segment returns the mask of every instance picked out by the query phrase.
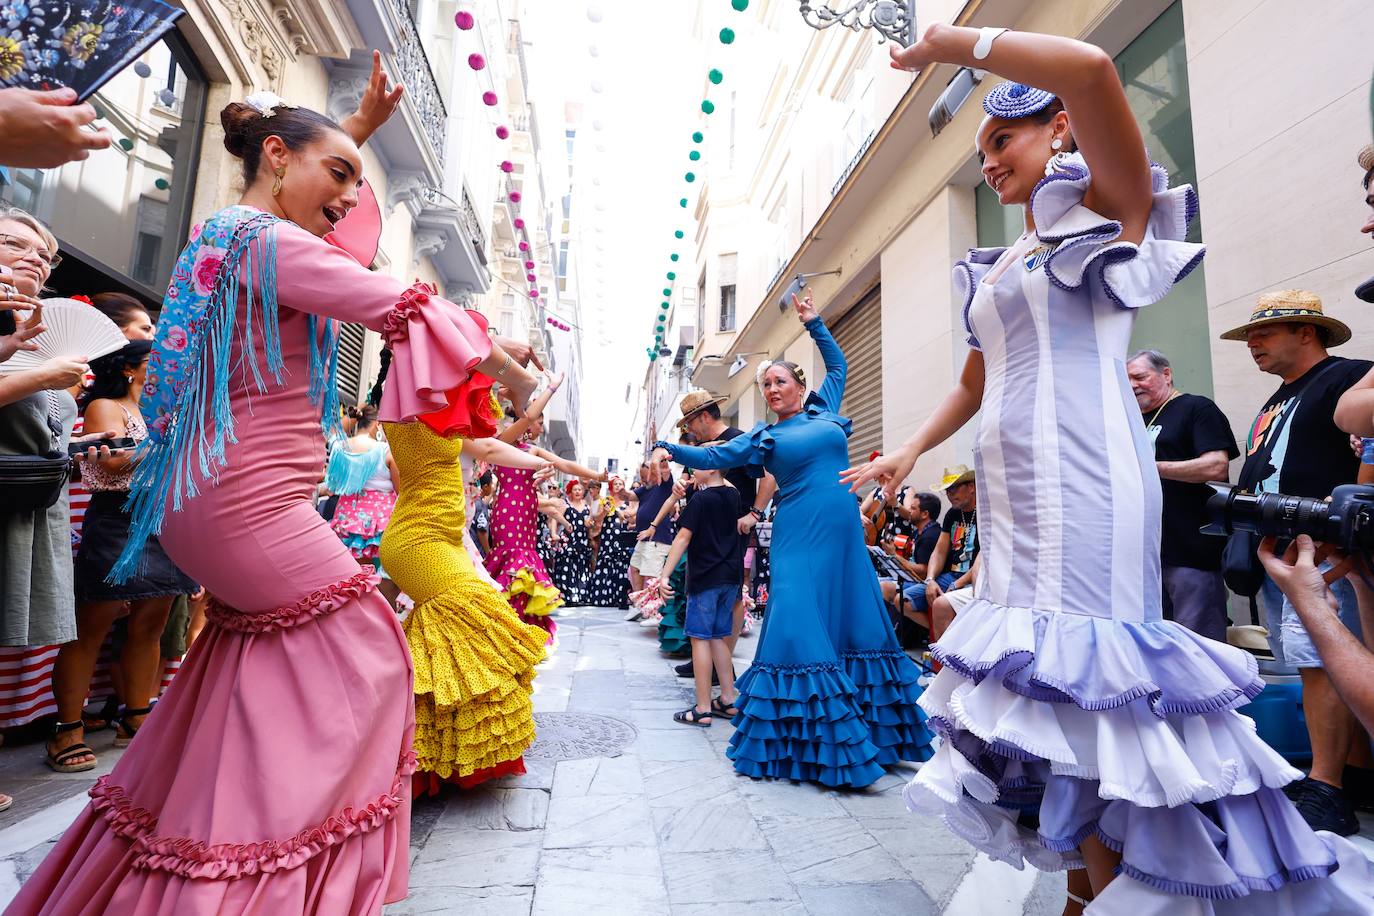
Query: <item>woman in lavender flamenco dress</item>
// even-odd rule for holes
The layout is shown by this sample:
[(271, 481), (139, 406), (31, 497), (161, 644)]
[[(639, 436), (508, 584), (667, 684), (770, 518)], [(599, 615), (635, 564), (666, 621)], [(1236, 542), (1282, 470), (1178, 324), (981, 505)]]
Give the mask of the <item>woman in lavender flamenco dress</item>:
[(914, 70), (939, 62), (985, 69), (1046, 88), (1004, 82), (989, 92), (976, 142), (985, 178), (1004, 205), (1024, 205), (1026, 232), (1010, 249), (977, 249), (955, 267), (971, 349), (959, 384), (901, 449), (842, 475), (854, 487), (877, 478), (891, 491), (911, 472), (917, 458), (981, 412), (976, 449), (982, 570), (973, 601), (933, 650), (944, 666), (919, 701), (945, 740), (905, 792), (910, 808), (940, 814), (948, 827), (996, 859), (1045, 869), (1086, 868), (1093, 895), (1089, 915), (1374, 913), (1374, 877), (1366, 860), (1345, 840), (1310, 829), (1280, 789), (1301, 775), (1259, 739), (1250, 721), (1237, 713), (1263, 686), (1250, 655), (1161, 619), (1159, 552), (1161, 493), (1151, 448), (1123, 366), (1136, 309), (1156, 303), (1203, 258), (1203, 247), (1183, 240), (1198, 206), (1191, 187), (1168, 188), (1164, 170), (1150, 163), (1111, 59), (1098, 48), (1060, 37), (936, 25), (913, 47), (894, 51), (894, 67)]

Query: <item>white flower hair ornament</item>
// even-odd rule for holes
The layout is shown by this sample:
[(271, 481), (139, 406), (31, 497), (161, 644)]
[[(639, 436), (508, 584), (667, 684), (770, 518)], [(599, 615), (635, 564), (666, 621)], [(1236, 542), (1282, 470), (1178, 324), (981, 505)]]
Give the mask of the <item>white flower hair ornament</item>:
[(273, 117), (278, 107), (285, 108), (295, 108), (296, 106), (291, 105), (282, 98), (271, 91), (263, 90), (252, 94), (244, 99), (244, 103), (258, 112), (264, 118)]

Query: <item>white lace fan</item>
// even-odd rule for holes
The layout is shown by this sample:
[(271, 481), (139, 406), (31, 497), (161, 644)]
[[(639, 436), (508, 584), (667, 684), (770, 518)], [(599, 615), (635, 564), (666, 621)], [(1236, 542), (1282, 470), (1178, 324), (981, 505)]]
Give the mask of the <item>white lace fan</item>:
[(0, 364), (0, 373), (10, 373), (32, 369), (55, 357), (84, 356), (88, 361), (118, 351), (129, 343), (116, 324), (93, 306), (73, 299), (54, 298), (42, 301), (41, 322), (47, 329), (32, 340), (39, 348), (31, 351), (19, 351)]

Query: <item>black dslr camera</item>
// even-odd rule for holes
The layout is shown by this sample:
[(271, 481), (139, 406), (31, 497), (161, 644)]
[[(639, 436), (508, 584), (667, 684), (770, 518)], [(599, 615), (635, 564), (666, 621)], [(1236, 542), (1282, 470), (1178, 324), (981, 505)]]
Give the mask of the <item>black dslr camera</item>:
[(1215, 493), (1208, 500), (1206, 508), (1210, 521), (1202, 530), (1207, 534), (1229, 535), (1237, 531), (1250, 531), (1262, 537), (1270, 536), (1290, 540), (1305, 533), (1314, 540), (1334, 547), (1348, 554), (1374, 555), (1374, 485), (1342, 485), (1333, 490), (1330, 500), (1269, 493), (1253, 494), (1222, 483), (1209, 483)]

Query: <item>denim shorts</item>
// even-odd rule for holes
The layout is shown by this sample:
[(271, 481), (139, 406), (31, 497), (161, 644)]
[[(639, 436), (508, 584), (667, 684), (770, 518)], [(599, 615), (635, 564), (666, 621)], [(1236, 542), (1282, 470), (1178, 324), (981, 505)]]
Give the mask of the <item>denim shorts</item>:
[[(1270, 634), (1270, 643), (1276, 657), (1280, 662), (1294, 668), (1324, 668), (1323, 662), (1293, 605), (1267, 577), (1259, 595)], [(1362, 629), (1354, 587), (1343, 579), (1332, 584), (1331, 589), (1339, 603), (1338, 617), (1357, 639), (1362, 639)], [(1321, 565), (1323, 570), (1329, 569), (1329, 563)], [(1277, 616), (1273, 611), (1281, 606), (1281, 610)]]
[(741, 586), (737, 583), (713, 587), (687, 597), (685, 632), (688, 637), (699, 639), (724, 639), (733, 634), (733, 608), (741, 597)]

